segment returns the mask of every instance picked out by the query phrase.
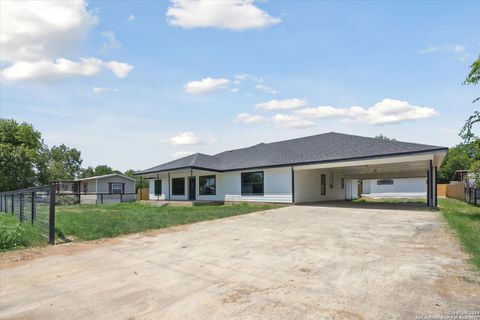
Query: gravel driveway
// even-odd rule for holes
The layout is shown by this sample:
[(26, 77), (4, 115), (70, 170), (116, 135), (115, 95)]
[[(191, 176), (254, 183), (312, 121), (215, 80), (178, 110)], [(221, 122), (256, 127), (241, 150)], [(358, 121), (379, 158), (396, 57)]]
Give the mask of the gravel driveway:
[(65, 245), (47, 248), (30, 260), (7, 263), (4, 255), (0, 278), (0, 319), (15, 319), (414, 319), (418, 315), (445, 315), (451, 312), (475, 310), (480, 304), (480, 278), (465, 261), (467, 257), (437, 212), (362, 208), (307, 206), (293, 206), (262, 212), (129, 236), (103, 242)]

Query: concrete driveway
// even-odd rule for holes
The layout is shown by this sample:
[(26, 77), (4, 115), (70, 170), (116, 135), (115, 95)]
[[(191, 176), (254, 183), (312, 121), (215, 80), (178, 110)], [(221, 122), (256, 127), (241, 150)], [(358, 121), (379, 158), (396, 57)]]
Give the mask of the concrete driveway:
[(49, 252), (31, 260), (8, 264), (4, 255), (1, 273), (0, 318), (5, 319), (414, 319), (418, 315), (446, 315), (450, 312), (478, 310), (480, 303), (480, 278), (465, 261), (466, 255), (461, 252), (457, 241), (446, 227), (439, 213), (426, 211), (394, 210), (309, 206), (295, 206), (214, 221), (130, 236), (98, 243), (76, 244), (43, 249)]

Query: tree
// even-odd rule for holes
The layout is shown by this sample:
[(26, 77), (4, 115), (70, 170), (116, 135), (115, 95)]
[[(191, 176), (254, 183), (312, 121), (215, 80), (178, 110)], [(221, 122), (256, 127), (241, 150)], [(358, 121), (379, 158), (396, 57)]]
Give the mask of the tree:
[(480, 159), (480, 153), (476, 147), (474, 142), (467, 144), (462, 143), (450, 149), (447, 154), (444, 161), (442, 166), (438, 174), (439, 176), (438, 178), (440, 182), (447, 183), (454, 177), (455, 171), (460, 170), (468, 170), (472, 166), (476, 159)]
[(81, 170), (80, 175), (81, 178), (88, 178), (88, 177), (104, 175), (108, 174), (117, 173), (121, 174), (122, 172), (121, 171), (112, 169), (110, 166), (106, 165), (99, 165), (94, 168), (90, 166)]
[(62, 144), (59, 146), (54, 146), (49, 150), (46, 151), (47, 155), (48, 166), (49, 176), (50, 181), (61, 180), (74, 180), (79, 176), (81, 168), (82, 161), (81, 156), (81, 152), (74, 148), (70, 148)]
[(374, 137), (377, 139), (389, 141), (393, 141), (397, 140), (393, 138), (389, 138), (381, 133), (376, 136)]
[(5, 191), (29, 187), (35, 185), (38, 181), (38, 174), (41, 168), (39, 163), (44, 145), (40, 133), (34, 129), (32, 125), (25, 123), (20, 124), (12, 119), (0, 119), (0, 191)]
[[(480, 159), (478, 155), (480, 152), (480, 139), (474, 135), (472, 131), (473, 125), (480, 122), (480, 112), (477, 110), (467, 119), (462, 129), (459, 134), (462, 138), (465, 144), (472, 144), (476, 150), (477, 156), (474, 160), (469, 168), (475, 185), (480, 185)], [(477, 85), (480, 80), (480, 54), (479, 57), (476, 61), (474, 61), (470, 67), (470, 71), (465, 80), (463, 84), (470, 85)], [(479, 102), (480, 97), (476, 97), (473, 101), (473, 103)]]
[(132, 169), (129, 169), (125, 171), (124, 174), (129, 177), (137, 179), (136, 180), (136, 191), (141, 188), (147, 188), (148, 186), (148, 181), (140, 178), (141, 177), (135, 176), (134, 175), (134, 174), (136, 171)]

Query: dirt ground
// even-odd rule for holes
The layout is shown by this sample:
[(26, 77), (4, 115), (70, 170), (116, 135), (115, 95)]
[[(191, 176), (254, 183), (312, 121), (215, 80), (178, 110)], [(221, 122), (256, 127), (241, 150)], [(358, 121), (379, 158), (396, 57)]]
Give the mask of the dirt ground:
[(7, 253), (0, 256), (0, 319), (413, 319), (417, 316), (435, 316), (478, 310), (480, 305), (480, 275), (472, 270), (454, 237), (437, 212), (324, 206), (294, 206), (175, 228), (132, 235), (120, 238)]

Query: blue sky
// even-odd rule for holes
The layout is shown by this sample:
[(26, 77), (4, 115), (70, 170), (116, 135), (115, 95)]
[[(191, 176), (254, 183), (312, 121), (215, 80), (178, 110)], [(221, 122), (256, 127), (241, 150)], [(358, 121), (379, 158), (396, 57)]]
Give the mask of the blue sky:
[(452, 146), (460, 141), (457, 134), (465, 119), (477, 108), (471, 101), (480, 94), (478, 88), (462, 85), (470, 64), (480, 53), (479, 21), (476, 16), (480, 9), (479, 2), (417, 2), (251, 1), (247, 0), (225, 1), (78, 1), (35, 1), (19, 5), (13, 1), (1, 1), (2, 31), (0, 116), (31, 123), (42, 133), (46, 143), (50, 145), (63, 143), (81, 150), (85, 165), (107, 164), (118, 169), (144, 169), (192, 152), (214, 153), (255, 144), (332, 131), (370, 136), (381, 133), (399, 140), (447, 146)]

